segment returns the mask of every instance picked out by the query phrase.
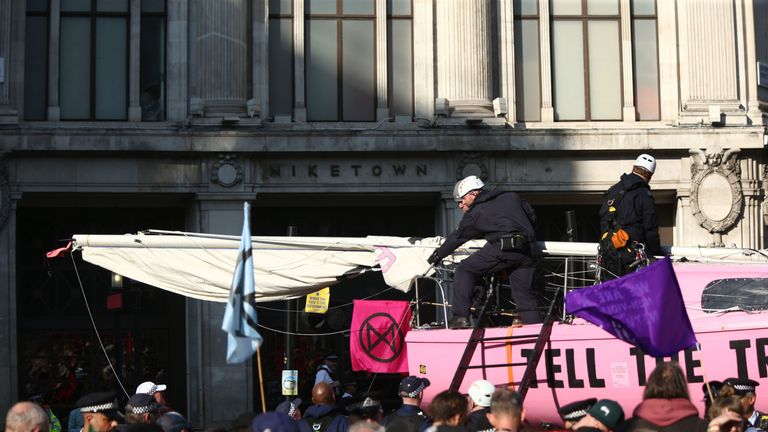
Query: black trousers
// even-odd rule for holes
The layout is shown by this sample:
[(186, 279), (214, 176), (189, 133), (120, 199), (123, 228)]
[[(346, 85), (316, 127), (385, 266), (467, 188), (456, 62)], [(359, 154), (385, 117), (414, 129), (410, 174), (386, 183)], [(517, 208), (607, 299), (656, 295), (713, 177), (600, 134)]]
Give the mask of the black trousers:
[(512, 296), (517, 306), (518, 312), (524, 324), (540, 323), (544, 319), (538, 308), (538, 302), (532, 284), (535, 268), (535, 260), (526, 254), (512, 251), (502, 252), (497, 243), (489, 243), (459, 263), (454, 276), (453, 315), (467, 317), (469, 316), (473, 300), (482, 298), (485, 288), (481, 283), (481, 277), (505, 270), (509, 271), (509, 282), (512, 288)]

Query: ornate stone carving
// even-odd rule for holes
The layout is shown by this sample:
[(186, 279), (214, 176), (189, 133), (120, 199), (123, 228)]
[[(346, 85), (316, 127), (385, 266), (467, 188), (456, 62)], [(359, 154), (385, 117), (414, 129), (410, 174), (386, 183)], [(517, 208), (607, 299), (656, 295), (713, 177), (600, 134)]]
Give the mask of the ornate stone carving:
[(219, 155), (219, 158), (211, 165), (211, 181), (215, 182), (224, 187), (231, 187), (242, 182), (243, 176), (243, 171), (242, 164), (232, 155)]
[(475, 175), (479, 177), (484, 181), (487, 182), (489, 177), (489, 171), (486, 163), (484, 159), (480, 154), (474, 153), (464, 153), (457, 165), (456, 181), (471, 175)]
[(739, 148), (726, 149), (717, 148), (711, 149), (700, 149), (696, 148), (688, 150), (692, 160), (691, 171), (692, 180), (691, 197), (691, 210), (700, 225), (714, 235), (714, 244), (722, 247), (722, 234), (734, 226), (740, 218), (743, 210), (744, 198), (741, 182), (741, 172), (738, 160)]

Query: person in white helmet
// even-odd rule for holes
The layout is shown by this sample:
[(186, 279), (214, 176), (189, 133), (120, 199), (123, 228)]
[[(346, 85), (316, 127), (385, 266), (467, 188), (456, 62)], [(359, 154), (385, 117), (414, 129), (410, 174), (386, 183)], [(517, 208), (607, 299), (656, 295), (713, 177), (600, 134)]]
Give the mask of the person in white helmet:
[(470, 312), (474, 300), (476, 306), (481, 305), (485, 292), (480, 282), (480, 277), (504, 270), (509, 272), (509, 281), (520, 318), (524, 324), (541, 323), (543, 319), (532, 284), (536, 263), (532, 253), (535, 242), (535, 212), (528, 203), (515, 192), (486, 189), (482, 180), (475, 176), (468, 176), (457, 183), (454, 189), (454, 197), (465, 214), (455, 231), (448, 235), (443, 244), (427, 259), (430, 264), (436, 264), (465, 242), (473, 239), (486, 238), (486, 245), (459, 263), (454, 274), (452, 316), (448, 323), (451, 328), (471, 327)]
[(490, 412), (491, 400), (496, 389), (493, 383), (489, 381), (480, 379), (473, 382), (469, 387), (467, 391), (469, 398), (470, 405), (469, 409), (468, 424), (472, 425), (475, 431), (480, 432), (493, 431), (494, 429), (487, 416)]
[(652, 155), (642, 154), (635, 160), (632, 172), (622, 175), (620, 181), (611, 187), (606, 193), (599, 213), (602, 236), (600, 244), (601, 267), (602, 265), (601, 280), (607, 280), (624, 275), (636, 265), (638, 244), (642, 244), (647, 256), (661, 255), (655, 202), (650, 189), (649, 183), (656, 169), (656, 160)]

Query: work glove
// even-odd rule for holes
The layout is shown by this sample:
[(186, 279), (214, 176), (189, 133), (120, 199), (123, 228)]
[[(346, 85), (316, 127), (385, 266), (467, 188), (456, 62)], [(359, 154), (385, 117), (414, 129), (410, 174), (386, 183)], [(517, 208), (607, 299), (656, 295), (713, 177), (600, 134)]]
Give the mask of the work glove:
[(441, 259), (438, 254), (438, 252), (436, 249), (427, 259), (427, 263), (431, 265), (434, 265), (438, 263)]

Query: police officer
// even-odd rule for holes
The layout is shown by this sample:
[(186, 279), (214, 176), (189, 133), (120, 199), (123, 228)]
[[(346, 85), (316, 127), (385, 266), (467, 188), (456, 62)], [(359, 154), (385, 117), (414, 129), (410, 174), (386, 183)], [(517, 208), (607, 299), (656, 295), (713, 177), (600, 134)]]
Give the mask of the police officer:
[(504, 270), (509, 270), (509, 280), (520, 317), (524, 324), (538, 323), (543, 321), (532, 286), (535, 262), (531, 252), (535, 244), (534, 228), (536, 219), (534, 211), (527, 202), (516, 193), (504, 191), (486, 189), (484, 184), (477, 176), (468, 176), (457, 183), (454, 189), (454, 197), (465, 214), (456, 230), (447, 236), (444, 243), (427, 259), (430, 264), (435, 264), (452, 253), (457, 248), (469, 240), (485, 238), (488, 244), (460, 262), (454, 274), (453, 316), (448, 324), (452, 328), (470, 328), (469, 316), (473, 298), (482, 298), (484, 288), (478, 284), (480, 277)]
[(755, 428), (761, 430), (768, 428), (768, 415), (755, 409), (756, 395), (756, 387), (760, 384), (756, 381), (745, 378), (728, 378), (723, 384), (732, 388), (737, 396), (741, 399), (742, 406), (744, 407), (744, 419), (746, 420), (748, 428)]
[(596, 397), (583, 400), (578, 400), (562, 406), (558, 409), (558, 413), (563, 420), (565, 429), (572, 430), (574, 425), (580, 420), (586, 416), (588, 410), (597, 403)]
[(648, 185), (656, 169), (656, 162), (653, 156), (643, 153), (636, 159), (631, 173), (621, 175), (620, 181), (612, 186), (605, 194), (605, 198), (599, 213), (602, 236), (600, 244), (600, 252), (603, 268), (607, 270), (603, 272), (601, 279), (606, 280), (626, 274), (637, 261), (637, 243), (642, 243), (647, 256), (661, 255), (655, 201)]
[(115, 392), (95, 392), (83, 396), (75, 403), (84, 417), (84, 425), (80, 432), (114, 432), (118, 426), (119, 415)]
[(425, 429), (428, 425), (429, 420), (425, 413), (420, 409), (424, 389), (431, 385), (428, 379), (415, 376), (408, 376), (403, 379), (399, 386), (398, 395), (402, 398), (403, 402), (400, 408), (385, 418), (381, 423), (389, 430), (407, 432), (417, 432)]

